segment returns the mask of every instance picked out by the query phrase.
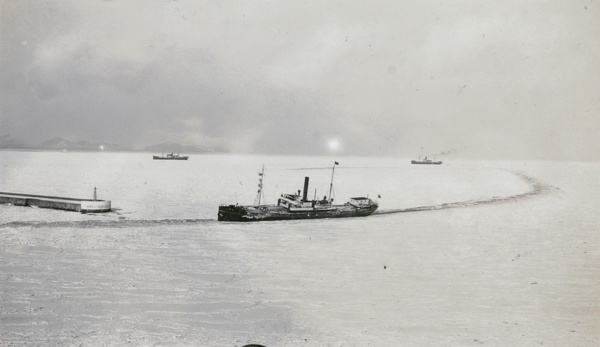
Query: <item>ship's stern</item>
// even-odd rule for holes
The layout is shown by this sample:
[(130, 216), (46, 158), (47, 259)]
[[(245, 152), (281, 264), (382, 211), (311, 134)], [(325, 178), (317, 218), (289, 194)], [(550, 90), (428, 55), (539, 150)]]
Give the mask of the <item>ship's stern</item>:
[(218, 211), (218, 221), (248, 221), (248, 212), (244, 206), (234, 205), (220, 205)]

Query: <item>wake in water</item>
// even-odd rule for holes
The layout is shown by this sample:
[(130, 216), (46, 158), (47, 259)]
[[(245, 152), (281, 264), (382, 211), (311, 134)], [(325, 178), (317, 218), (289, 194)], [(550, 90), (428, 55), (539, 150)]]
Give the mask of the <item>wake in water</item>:
[(76, 221), (63, 221), (47, 222), (39, 221), (11, 222), (3, 224), (0, 224), (0, 228), (7, 227), (19, 227), (50, 228), (66, 227), (87, 228), (118, 228), (141, 227), (151, 226), (174, 225), (195, 224), (199, 224), (212, 222), (216, 222), (216, 219), (168, 219), (146, 220), (132, 220), (120, 219), (118, 220), (98, 220)]
[[(171, 225), (200, 224), (217, 222), (217, 219), (168, 219), (146, 220), (129, 220), (121, 218), (117, 220), (58, 221), (52, 222), (34, 221), (12, 222), (0, 224), (0, 228), (11, 227), (57, 228), (62, 227), (85, 228), (120, 228), (141, 227)], [(454, 208), (459, 208), (487, 204), (493, 204), (510, 202), (514, 202), (531, 196), (545, 194), (556, 188), (543, 184), (535, 179), (522, 173), (509, 171), (525, 180), (532, 187), (530, 191), (521, 194), (505, 197), (493, 197), (489, 199), (445, 203), (436, 205), (412, 207), (412, 208), (380, 210), (373, 213), (373, 215), (393, 214), (398, 213), (430, 211)]]
[(518, 200), (532, 196), (548, 193), (552, 190), (552, 186), (545, 185), (533, 178), (522, 173), (510, 171), (512, 173), (519, 176), (529, 184), (531, 185), (532, 189), (526, 193), (505, 197), (493, 197), (489, 199), (481, 200), (473, 200), (458, 202), (445, 203), (436, 205), (423, 206), (401, 209), (392, 209), (376, 211), (374, 214), (389, 214), (411, 212), (428, 211), (444, 209), (468, 207), (477, 205), (501, 203), (518, 201)]

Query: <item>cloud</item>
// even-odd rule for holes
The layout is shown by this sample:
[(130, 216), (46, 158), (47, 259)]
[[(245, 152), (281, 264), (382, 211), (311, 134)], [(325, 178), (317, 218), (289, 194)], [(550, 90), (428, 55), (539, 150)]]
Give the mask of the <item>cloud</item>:
[(268, 78), (274, 85), (286, 88), (308, 87), (313, 88), (317, 87), (328, 71), (333, 65), (338, 63), (340, 59), (349, 49), (349, 45), (345, 44), (344, 34), (339, 27), (333, 25), (318, 28), (311, 33), (311, 38), (296, 45), (291, 45), (272, 62), (268, 68), (267, 73)]
[[(460, 154), (490, 156), (486, 146), (494, 147), (493, 156), (567, 156), (570, 148), (586, 158), (597, 157), (600, 148), (593, 144), (600, 121), (590, 115), (600, 112), (596, 90), (600, 88), (600, 68), (594, 58), (600, 55), (599, 26), (594, 24), (600, 7), (592, 4), (586, 9), (565, 3), (538, 5), (532, 3), (474, 4), (404, 2), (395, 4), (330, 2), (243, 3), (170, 1), (152, 4), (144, 1), (106, 2), (52, 1), (41, 3), (27, 0), (5, 4), (1, 15), (0, 88), (1, 126), (18, 138), (46, 138), (69, 135), (74, 139), (104, 140), (129, 145), (176, 138), (202, 145), (219, 145), (235, 151), (289, 154), (328, 154), (327, 143), (332, 137), (340, 140), (345, 155), (413, 155), (423, 146), (437, 154), (458, 147)], [(560, 144), (547, 140), (550, 135), (559, 133)], [(577, 148), (569, 139), (578, 138)]]

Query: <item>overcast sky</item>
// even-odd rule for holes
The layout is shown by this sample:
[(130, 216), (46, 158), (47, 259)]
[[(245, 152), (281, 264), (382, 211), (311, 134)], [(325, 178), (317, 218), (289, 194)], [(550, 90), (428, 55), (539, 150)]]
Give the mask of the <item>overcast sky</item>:
[(234, 152), (252, 153), (405, 156), (430, 155), (493, 159), (551, 159), (600, 160), (600, 0), (524, 1), (440, 1), (408, 0), (382, 1), (316, 1), (52, 0), (0, 0), (0, 134), (35, 143), (57, 136), (75, 140), (106, 141), (134, 147), (169, 140), (207, 146), (222, 146)]

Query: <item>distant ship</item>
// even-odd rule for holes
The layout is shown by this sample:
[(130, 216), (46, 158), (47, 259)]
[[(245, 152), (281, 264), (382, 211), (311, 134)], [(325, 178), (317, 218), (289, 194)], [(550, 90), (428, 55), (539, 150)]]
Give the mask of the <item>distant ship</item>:
[(419, 160), (411, 160), (411, 164), (423, 164), (434, 165), (438, 165), (442, 164), (442, 161), (435, 161), (435, 157), (434, 160), (428, 159), (426, 155), (423, 160), (420, 159), (420, 155), (419, 157)]
[(189, 156), (180, 156), (179, 154), (175, 154), (172, 152), (173, 153), (168, 153), (165, 157), (164, 153), (162, 156), (153, 156), (153, 160), (188, 160)]
[(338, 162), (335, 162), (332, 171), (332, 178), (330, 187), (329, 198), (325, 195), (322, 200), (307, 200), (308, 193), (309, 177), (305, 177), (303, 196), (300, 196), (300, 192), (289, 194), (281, 194), (276, 205), (261, 205), (260, 202), (262, 194), (262, 182), (264, 175), (264, 168), (259, 174), (259, 188), (257, 197), (254, 205), (241, 206), (237, 205), (220, 205), (218, 211), (218, 221), (233, 221), (238, 222), (261, 221), (306, 219), (359, 217), (371, 215), (378, 207), (377, 203), (367, 197), (353, 197), (347, 202), (343, 204), (334, 205), (331, 197), (331, 193), (333, 186), (333, 173)]

